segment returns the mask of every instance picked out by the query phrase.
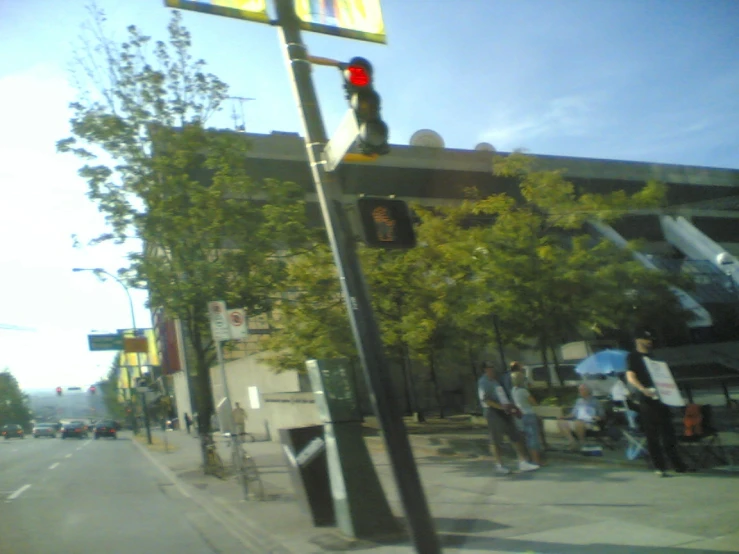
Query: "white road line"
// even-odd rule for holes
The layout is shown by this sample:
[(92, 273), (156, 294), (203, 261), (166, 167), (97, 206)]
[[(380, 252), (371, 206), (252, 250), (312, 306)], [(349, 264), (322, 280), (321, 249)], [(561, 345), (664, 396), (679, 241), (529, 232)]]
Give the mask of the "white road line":
[(29, 484), (26, 484), (21, 487), (10, 495), (6, 501), (6, 502), (14, 500), (18, 498), (24, 492), (33, 485)]
[(66, 453), (65, 458), (71, 458), (72, 456), (72, 454), (67, 454)]
[(55, 469), (60, 464), (57, 462), (53, 463), (49, 468), (51, 470)]

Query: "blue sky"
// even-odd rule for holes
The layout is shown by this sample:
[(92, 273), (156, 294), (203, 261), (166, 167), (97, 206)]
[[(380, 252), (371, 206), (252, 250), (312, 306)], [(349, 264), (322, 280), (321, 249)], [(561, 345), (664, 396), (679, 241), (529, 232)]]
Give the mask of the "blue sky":
[[(739, 168), (739, 3), (734, 0), (454, 0), (384, 0), (383, 7), (388, 35), (388, 46), (305, 33), (306, 40), (313, 55), (345, 59), (360, 55), (372, 60), (392, 143), (406, 144), (413, 131), (428, 127), (442, 134), (448, 147), (469, 149), (482, 140), (502, 151), (523, 147), (534, 153)], [(0, 262), (0, 323), (33, 327), (36, 331), (0, 331), (0, 368), (10, 367), (25, 388), (88, 384), (104, 373), (112, 353), (88, 353), (85, 335), (92, 330), (113, 330), (129, 326), (130, 318), (125, 292), (114, 282), (99, 283), (92, 274), (70, 272), (72, 267), (103, 267), (113, 272), (124, 264), (125, 249), (110, 247), (72, 249), (72, 233), (88, 239), (104, 231), (104, 221), (85, 196), (86, 184), (76, 176), (77, 160), (54, 153), (54, 141), (68, 135), (68, 103), (75, 98), (66, 71), (84, 13), (85, 0), (0, 1), (0, 178), (0, 232), (4, 242)], [(301, 131), (275, 29), (267, 25), (187, 12), (184, 21), (193, 33), (195, 56), (205, 58), (211, 70), (231, 85), (232, 95), (256, 98), (245, 105), (247, 131)], [(110, 28), (122, 39), (129, 23), (163, 39), (170, 11), (158, 0), (98, 0), (109, 16)], [(313, 71), (329, 133), (335, 128), (346, 108), (336, 70), (317, 68)], [(135, 292), (138, 321), (149, 322), (144, 293)], [(211, 123), (231, 126), (229, 107)]]

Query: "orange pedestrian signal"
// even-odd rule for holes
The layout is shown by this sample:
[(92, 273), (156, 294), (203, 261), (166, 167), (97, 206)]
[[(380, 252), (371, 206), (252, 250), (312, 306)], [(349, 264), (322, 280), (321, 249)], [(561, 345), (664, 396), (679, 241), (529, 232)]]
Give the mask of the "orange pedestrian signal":
[(389, 248), (412, 248), (416, 246), (416, 241), (411, 214), (406, 202), (401, 200), (385, 198), (370, 197), (359, 199), (358, 206), (365, 243), (370, 247)]

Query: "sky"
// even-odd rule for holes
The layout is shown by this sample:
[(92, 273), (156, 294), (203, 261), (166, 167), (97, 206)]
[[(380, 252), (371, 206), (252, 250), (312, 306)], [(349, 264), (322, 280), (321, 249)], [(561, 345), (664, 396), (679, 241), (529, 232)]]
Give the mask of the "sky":
[[(387, 46), (305, 32), (311, 54), (343, 60), (362, 55), (374, 63), (376, 88), (383, 98), (383, 116), (390, 128), (391, 143), (406, 144), (413, 132), (427, 127), (441, 134), (448, 148), (472, 149), (480, 141), (490, 142), (501, 152), (523, 147), (535, 154), (615, 159), (739, 169), (739, 3), (735, 0), (454, 0), (384, 0), (382, 5), (388, 37)], [(88, 351), (86, 334), (131, 327), (131, 316), (125, 291), (114, 281), (101, 282), (90, 272), (71, 272), (74, 267), (103, 268), (112, 272), (126, 265), (125, 255), (132, 246), (74, 247), (73, 234), (83, 243), (107, 230), (103, 217), (86, 197), (87, 185), (77, 174), (79, 159), (55, 152), (55, 141), (69, 135), (69, 104), (77, 95), (67, 72), (85, 15), (86, 0), (0, 0), (0, 299), (0, 327), (14, 325), (32, 330), (0, 330), (0, 368), (10, 368), (25, 390), (88, 385), (106, 373), (114, 353)], [(247, 132), (301, 131), (275, 27), (186, 11), (183, 20), (193, 35), (193, 55), (206, 60), (210, 70), (230, 85), (232, 96), (255, 98), (244, 105)], [(170, 11), (160, 0), (97, 0), (108, 16), (109, 29), (120, 40), (131, 23), (155, 38), (165, 38)], [(339, 77), (334, 69), (317, 67), (313, 73), (328, 131), (335, 129), (346, 108)], [(132, 291), (138, 327), (150, 327), (145, 291)], [(232, 128), (231, 103), (210, 124)]]

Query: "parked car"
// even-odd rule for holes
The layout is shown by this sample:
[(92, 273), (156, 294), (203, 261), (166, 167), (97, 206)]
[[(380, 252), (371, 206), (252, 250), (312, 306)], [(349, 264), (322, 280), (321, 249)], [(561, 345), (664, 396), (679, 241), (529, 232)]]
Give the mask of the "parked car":
[(74, 421), (63, 425), (61, 433), (61, 438), (64, 439), (70, 437), (85, 438), (89, 437), (88, 436), (87, 428), (84, 422), (80, 421)]
[(34, 426), (33, 430), (33, 434), (34, 438), (45, 437), (55, 438), (56, 436), (57, 430), (55, 425), (47, 423), (39, 423)]
[(17, 438), (24, 439), (24, 430), (20, 425), (16, 424), (6, 424), (0, 429), (0, 433), (4, 438), (6, 440), (13, 438)]
[(94, 429), (94, 439), (98, 439), (101, 437), (110, 437), (117, 440), (117, 435), (116, 422), (109, 420), (104, 420), (97, 423)]

